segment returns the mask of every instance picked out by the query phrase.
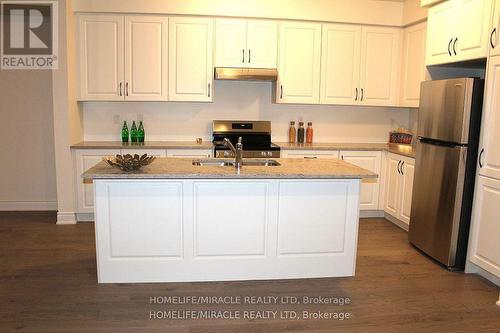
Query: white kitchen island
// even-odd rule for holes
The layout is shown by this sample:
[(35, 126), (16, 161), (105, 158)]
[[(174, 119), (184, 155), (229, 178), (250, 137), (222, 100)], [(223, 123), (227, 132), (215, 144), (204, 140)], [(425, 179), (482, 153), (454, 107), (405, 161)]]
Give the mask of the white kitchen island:
[(178, 159), (160, 158), (138, 172), (130, 174), (112, 168), (102, 162), (85, 173), (84, 178), (93, 180), (95, 193), (95, 223), (98, 275), (98, 283), (139, 282), (176, 282), (337, 277), (354, 276), (358, 231), (360, 179), (378, 176), (370, 172), (339, 160), (312, 160), (278, 159), (282, 166), (265, 167), (245, 166), (238, 174), (233, 167), (205, 166), (193, 166), (190, 159)]

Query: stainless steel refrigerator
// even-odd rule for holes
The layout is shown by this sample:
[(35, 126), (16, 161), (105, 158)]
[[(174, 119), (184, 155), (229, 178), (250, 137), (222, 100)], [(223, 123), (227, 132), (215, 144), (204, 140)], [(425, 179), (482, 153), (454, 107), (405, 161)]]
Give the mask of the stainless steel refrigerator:
[(484, 80), (473, 78), (459, 78), (455, 79), (422, 82), (421, 87), (420, 108), (418, 112), (418, 121), (416, 159), (409, 236), (409, 240), (413, 245), (451, 270), (459, 270), (464, 269), (472, 207), (477, 158), (484, 84)]

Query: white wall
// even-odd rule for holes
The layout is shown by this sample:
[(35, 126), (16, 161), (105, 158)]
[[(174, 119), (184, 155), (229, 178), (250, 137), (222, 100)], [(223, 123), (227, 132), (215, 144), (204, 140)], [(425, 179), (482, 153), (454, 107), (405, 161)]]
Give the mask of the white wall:
[(404, 0), (403, 11), (402, 22), (403, 20), (403, 26), (407, 26), (423, 21), (427, 19), (427, 14), (428, 8), (420, 6), (420, 0)]
[[(253, 82), (215, 81), (215, 103), (185, 103), (163, 102), (134, 103), (108, 102), (83, 102), (84, 126), (84, 139), (89, 141), (110, 140), (118, 140), (122, 121), (137, 119), (138, 115), (143, 115), (148, 140), (193, 140), (197, 137), (203, 137), (205, 141), (211, 138), (211, 121), (215, 119), (256, 120), (272, 120), (274, 142), (286, 141), (288, 124), (290, 120), (312, 121), (315, 129), (315, 142), (387, 142), (389, 131), (398, 126), (409, 127), (411, 110), (394, 108), (339, 106), (311, 105), (285, 105), (272, 103), (272, 83)], [(120, 123), (114, 123), (113, 118), (116, 114), (120, 119)]]
[(0, 73), (0, 157), (1, 162), (0, 183), (0, 210), (56, 210), (56, 191), (52, 105), (52, 75), (50, 71), (18, 70), (5, 71), (3, 69)]

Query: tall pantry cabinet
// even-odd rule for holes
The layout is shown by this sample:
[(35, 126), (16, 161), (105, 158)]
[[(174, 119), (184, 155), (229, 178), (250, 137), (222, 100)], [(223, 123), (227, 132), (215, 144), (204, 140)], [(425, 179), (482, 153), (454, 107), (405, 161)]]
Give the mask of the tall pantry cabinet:
[(479, 176), (476, 184), (473, 213), (469, 243), (469, 260), (473, 263), (500, 279), (500, 220), (498, 212), (500, 205), (500, 150), (498, 146), (500, 142), (500, 56), (489, 57), (486, 79), (486, 88), (483, 113), (483, 124), (478, 162)]

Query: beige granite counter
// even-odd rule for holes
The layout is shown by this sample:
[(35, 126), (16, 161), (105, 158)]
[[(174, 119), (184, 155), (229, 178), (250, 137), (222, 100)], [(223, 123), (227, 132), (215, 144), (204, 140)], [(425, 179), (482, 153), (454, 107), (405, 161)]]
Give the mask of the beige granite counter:
[(143, 143), (132, 143), (124, 144), (120, 141), (82, 141), (82, 142), (75, 144), (70, 147), (73, 149), (212, 149), (213, 145), (211, 141), (204, 141), (203, 143), (199, 144), (194, 141), (147, 141)]
[[(415, 157), (415, 150), (412, 146), (406, 145), (378, 143), (330, 143), (294, 144), (279, 142), (275, 143), (284, 150), (362, 150), (385, 151), (413, 158)], [(213, 149), (213, 144), (209, 140), (199, 144), (193, 141), (149, 141), (139, 144), (123, 144), (119, 141), (84, 141), (71, 146), (72, 149)]]
[(348, 179), (377, 178), (378, 175), (369, 171), (340, 160), (335, 159), (327, 160), (287, 159), (275, 159), (282, 165), (278, 166), (263, 167), (259, 166), (244, 166), (238, 173), (234, 167), (228, 166), (192, 166), (193, 159), (177, 158), (158, 158), (149, 165), (134, 173), (126, 173), (110, 166), (103, 161), (85, 172), (82, 177), (86, 179)]
[(276, 144), (284, 150), (361, 150), (365, 151), (369, 150), (376, 151), (386, 151), (397, 154), (402, 155), (413, 158), (415, 157), (415, 152), (414, 148), (410, 145), (391, 144), (379, 143), (319, 143), (305, 144), (289, 143), (277, 142)]

